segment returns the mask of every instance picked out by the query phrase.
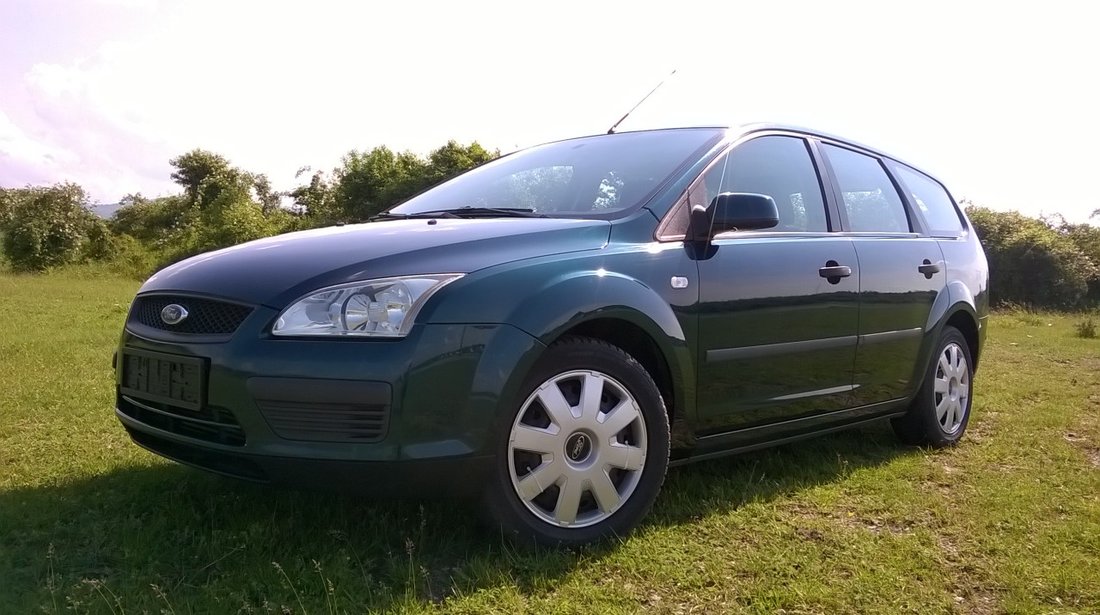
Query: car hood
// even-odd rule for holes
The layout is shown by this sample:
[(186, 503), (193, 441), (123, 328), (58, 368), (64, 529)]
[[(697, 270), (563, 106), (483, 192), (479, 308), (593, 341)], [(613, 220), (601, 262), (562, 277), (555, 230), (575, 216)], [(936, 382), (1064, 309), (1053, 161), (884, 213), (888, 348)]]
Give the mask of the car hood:
[(433, 273), (469, 273), (489, 266), (539, 256), (598, 249), (606, 245), (611, 223), (601, 220), (535, 218), (441, 219), (413, 219), (331, 227), (275, 236), (192, 257), (161, 270), (146, 281), (139, 292), (178, 292), (211, 295), (253, 304), (263, 304), (278, 309), (309, 292), (329, 285), (388, 276)]

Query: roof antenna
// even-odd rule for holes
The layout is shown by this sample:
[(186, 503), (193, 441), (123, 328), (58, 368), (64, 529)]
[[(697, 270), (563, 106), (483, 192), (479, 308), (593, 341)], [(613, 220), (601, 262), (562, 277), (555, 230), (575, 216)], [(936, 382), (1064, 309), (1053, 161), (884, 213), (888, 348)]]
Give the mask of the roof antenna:
[(677, 71), (675, 68), (665, 79), (660, 82), (633, 107), (608, 129), (607, 134), (614, 134), (616, 128), (636, 109), (667, 81), (667, 79), (672, 77)]

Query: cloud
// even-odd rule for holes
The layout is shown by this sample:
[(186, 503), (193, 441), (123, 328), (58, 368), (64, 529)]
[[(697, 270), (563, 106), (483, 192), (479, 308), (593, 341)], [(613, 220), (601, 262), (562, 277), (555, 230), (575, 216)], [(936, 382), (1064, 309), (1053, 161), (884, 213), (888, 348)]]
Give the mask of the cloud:
[(127, 9), (141, 9), (150, 10), (160, 6), (159, 0), (95, 0), (95, 3), (101, 5), (108, 7), (119, 7)]
[(65, 150), (51, 147), (30, 137), (0, 109), (0, 153), (10, 158), (24, 161), (27, 165), (44, 166), (56, 165), (60, 162), (70, 161), (74, 158), (71, 153)]
[[(533, 41), (513, 30), (501, 31), (460, 6), (439, 5), (431, 21), (418, 20), (418, 8), (381, 5), (363, 6), (321, 2), (306, 9), (290, 4), (258, 5), (197, 1), (184, 5), (154, 6), (143, 27), (78, 57), (34, 64), (22, 74), (23, 100), (10, 119), (38, 149), (65, 154), (65, 162), (51, 171), (87, 184), (98, 198), (113, 199), (132, 190), (154, 191), (168, 188), (168, 158), (198, 146), (217, 151), (245, 169), (268, 173), (278, 187), (289, 187), (296, 169), (304, 164), (326, 169), (350, 149), (381, 145), (424, 152), (450, 139), (473, 140), (504, 149), (605, 128), (622, 111), (638, 89), (620, 87), (641, 73), (647, 82), (656, 71), (640, 66), (644, 52), (619, 50), (633, 60), (606, 71), (587, 62), (593, 49), (617, 47), (637, 29), (599, 27), (613, 16), (611, 8), (593, 17), (597, 37), (585, 47), (561, 46), (558, 32), (572, 22), (566, 13), (552, 12), (545, 19), (559, 25), (537, 31), (533, 47), (515, 55), (495, 50)], [(34, 148), (25, 144), (12, 157), (47, 171), (42, 155), (27, 157)], [(576, 118), (588, 115), (592, 126), (579, 130)], [(553, 86), (570, 80), (577, 91)], [(647, 53), (656, 61), (660, 51), (655, 47)], [(405, 25), (415, 23), (415, 38)]]
[(168, 160), (172, 153), (172, 149), (152, 135), (143, 132), (142, 118), (131, 113), (132, 108), (118, 103), (102, 80), (102, 72), (107, 66), (100, 57), (90, 61), (77, 62), (71, 65), (36, 64), (27, 74), (21, 88), (24, 94), (19, 106), (10, 115), (0, 109), (0, 185), (73, 181), (85, 186), (95, 200), (113, 201), (130, 192), (162, 193), (170, 189)]
[[(1099, 134), (1096, 90), (1086, 78), (1097, 47), (1086, 20), (1052, 11), (1045, 19), (1058, 34), (1039, 39), (1034, 15), (947, 3), (910, 12), (903, 21), (873, 2), (857, 7), (805, 4), (796, 12), (777, 4), (731, 5), (687, 1), (673, 13), (648, 3), (597, 3), (566, 0), (552, 6), (509, 2), (457, 3), (228, 2), (209, 0), (168, 3), (140, 0), (101, 0), (64, 26), (51, 14), (25, 39), (37, 41), (33, 55), (25, 44), (6, 54), (0, 38), (0, 73), (5, 87), (0, 119), (0, 183), (71, 179), (87, 186), (96, 198), (110, 201), (136, 189), (153, 195), (171, 190), (169, 158), (196, 147), (214, 150), (244, 169), (267, 173), (277, 188), (291, 188), (297, 167), (330, 168), (348, 149), (381, 145), (423, 152), (452, 138), (505, 149), (605, 130), (675, 66), (681, 72), (623, 124), (622, 129), (745, 120), (783, 121), (828, 130), (880, 147), (938, 173), (958, 194), (1006, 206), (1049, 205), (1070, 215), (1096, 208), (1078, 197), (1089, 192), (1091, 157), (1079, 155)], [(1056, 130), (1044, 122), (1047, 117), (1062, 118), (1073, 130)], [(21, 49), (27, 65), (3, 71)]]

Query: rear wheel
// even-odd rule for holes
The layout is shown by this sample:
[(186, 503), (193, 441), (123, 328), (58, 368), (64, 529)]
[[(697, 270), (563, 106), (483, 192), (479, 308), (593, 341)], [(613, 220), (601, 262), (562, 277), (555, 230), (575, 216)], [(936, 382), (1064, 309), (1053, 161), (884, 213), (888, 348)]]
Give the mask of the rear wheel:
[(900, 439), (909, 444), (943, 447), (957, 443), (964, 434), (970, 417), (971, 401), (971, 378), (973, 371), (970, 350), (965, 337), (955, 327), (945, 326), (925, 379), (907, 414), (892, 421), (893, 428)]
[(497, 443), (498, 460), (493, 482), (486, 491), (486, 506), (492, 518), (509, 535), (522, 541), (546, 544), (579, 544), (628, 533), (650, 509), (663, 482), (669, 455), (669, 426), (664, 404), (654, 381), (641, 365), (623, 350), (595, 339), (570, 337), (550, 347), (527, 381), (522, 397), (508, 417)]

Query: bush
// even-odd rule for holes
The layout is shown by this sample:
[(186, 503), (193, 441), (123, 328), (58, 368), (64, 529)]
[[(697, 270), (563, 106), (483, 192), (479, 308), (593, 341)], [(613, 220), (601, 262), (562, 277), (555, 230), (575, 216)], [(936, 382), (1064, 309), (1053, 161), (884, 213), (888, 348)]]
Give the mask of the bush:
[(165, 266), (198, 254), (281, 233), (296, 220), (290, 213), (278, 211), (265, 215), (261, 206), (252, 200), (245, 186), (223, 185), (216, 187), (216, 195), (207, 202), (202, 209), (193, 208), (186, 213), (165, 242), (166, 248), (160, 265)]
[(1066, 309), (1084, 305), (1089, 291), (1089, 284), (1100, 276), (1097, 265), (1069, 237), (1042, 221), (1024, 216), (1016, 212), (996, 212), (985, 208), (970, 206), (967, 212), (985, 249), (990, 268), (991, 299), (996, 305), (1017, 304), (1043, 308)]
[(104, 220), (96, 218), (88, 222), (86, 233), (86, 240), (83, 246), (82, 253), (84, 261), (109, 261), (113, 259), (118, 249), (118, 241)]
[(96, 219), (87, 206), (89, 200), (81, 187), (68, 183), (48, 187), (39, 187), (5, 191), (5, 198), (8, 202), (8, 210), (2, 228), (5, 238), (3, 245), (4, 253), (13, 269), (19, 271), (39, 271), (80, 260), (89, 229)]
[(1085, 320), (1077, 323), (1075, 325), (1076, 336), (1087, 339), (1094, 339), (1096, 336), (1096, 327), (1095, 323), (1090, 317)]
[(120, 235), (114, 237), (114, 252), (109, 262), (111, 270), (121, 275), (138, 280), (144, 280), (154, 273), (161, 258), (157, 253), (133, 237), (126, 235)]
[[(1100, 268), (1100, 227), (1083, 224), (1070, 224), (1063, 221), (1057, 229), (1065, 236), (1096, 265)], [(1089, 290), (1087, 296), (1088, 302), (1093, 305), (1100, 305), (1100, 271), (1088, 283)]]
[(0, 188), (0, 228), (3, 228), (11, 218), (11, 214), (18, 192), (17, 190)]
[(151, 246), (163, 247), (172, 232), (181, 225), (190, 207), (186, 200), (180, 196), (172, 196), (153, 199), (147, 199), (138, 194), (125, 196), (122, 200), (122, 205), (115, 213), (110, 222), (111, 230), (118, 235), (128, 235)]

